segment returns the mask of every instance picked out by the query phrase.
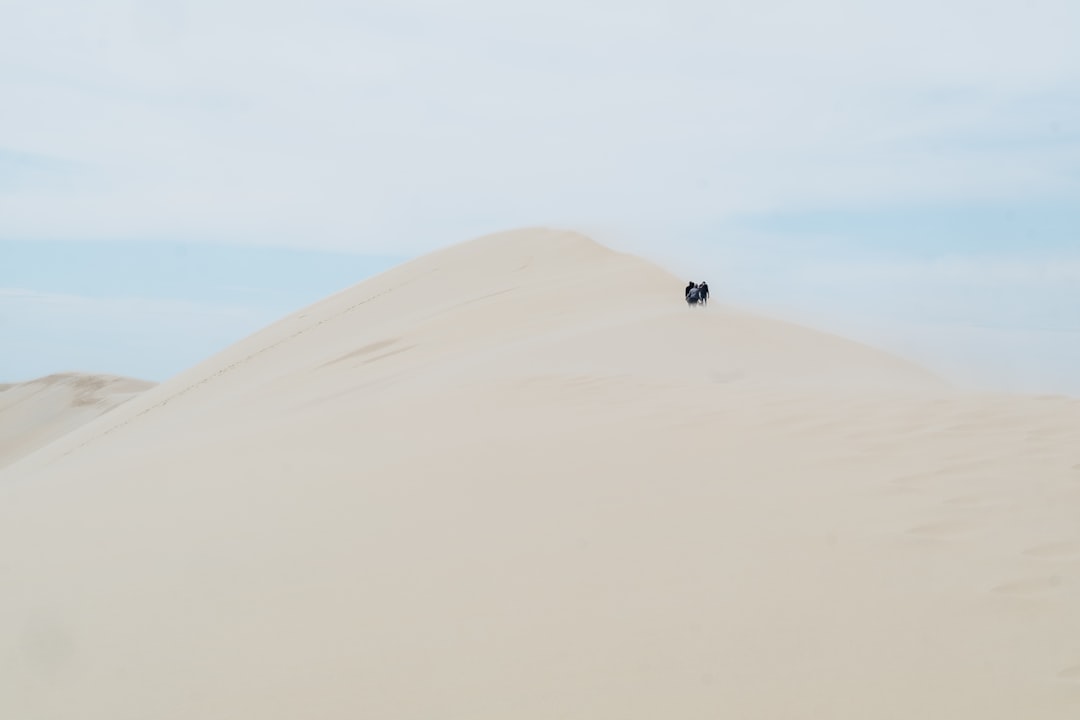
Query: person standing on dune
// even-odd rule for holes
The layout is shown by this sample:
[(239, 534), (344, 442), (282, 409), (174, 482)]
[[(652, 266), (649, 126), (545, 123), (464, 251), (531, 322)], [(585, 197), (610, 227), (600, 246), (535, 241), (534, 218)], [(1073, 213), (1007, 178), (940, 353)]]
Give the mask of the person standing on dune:
[(697, 287), (699, 291), (700, 300), (701, 304), (706, 305), (709, 297), (709, 289), (706, 281), (702, 281)]
[(691, 290), (693, 290), (696, 286), (694, 282), (690, 281), (686, 287), (684, 293), (684, 298), (688, 298)]

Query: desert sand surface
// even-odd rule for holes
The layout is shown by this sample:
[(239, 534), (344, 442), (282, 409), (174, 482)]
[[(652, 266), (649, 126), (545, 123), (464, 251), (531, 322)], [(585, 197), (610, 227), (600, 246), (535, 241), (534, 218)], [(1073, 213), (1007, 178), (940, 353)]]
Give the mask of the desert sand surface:
[(125, 377), (83, 373), (58, 373), (22, 383), (0, 384), (0, 468), (96, 418), (139, 393), (153, 386), (153, 383)]
[(293, 314), (0, 471), (0, 717), (49, 720), (496, 719), (1069, 719), (1080, 717), (1080, 404), (1075, 399), (961, 393), (919, 367), (860, 344), (720, 305), (689, 309), (680, 295), (685, 279), (569, 232), (533, 229), (480, 238), (421, 257)]

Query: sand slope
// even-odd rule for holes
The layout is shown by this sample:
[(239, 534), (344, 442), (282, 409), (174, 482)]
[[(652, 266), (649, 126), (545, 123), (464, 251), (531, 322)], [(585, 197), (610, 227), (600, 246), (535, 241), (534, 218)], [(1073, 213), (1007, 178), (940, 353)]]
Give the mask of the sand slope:
[(6, 465), (105, 413), (153, 385), (144, 381), (115, 376), (79, 373), (60, 373), (21, 383), (0, 385), (0, 466)]
[(449, 718), (1076, 718), (1080, 709), (1080, 402), (1064, 399), (959, 395), (919, 368), (855, 343), (720, 307), (689, 311), (679, 297), (684, 280), (569, 233), (532, 230), (479, 239), (416, 260), (300, 311), (0, 472), (0, 638), (0, 717), (104, 719)]

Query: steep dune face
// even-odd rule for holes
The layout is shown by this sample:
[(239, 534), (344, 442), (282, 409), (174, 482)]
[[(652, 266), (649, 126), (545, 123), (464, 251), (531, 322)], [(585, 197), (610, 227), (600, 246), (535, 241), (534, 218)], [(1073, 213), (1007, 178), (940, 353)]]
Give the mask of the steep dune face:
[(0, 636), (14, 639), (0, 649), (0, 717), (99, 718), (502, 717), (1072, 718), (1077, 706), (1080, 467), (1080, 407), (1068, 400), (960, 396), (920, 369), (856, 343), (719, 307), (686, 309), (678, 278), (574, 234), (534, 230), (482, 238), (415, 260), (294, 314), (6, 469), (0, 480)]
[(22, 383), (0, 385), (0, 466), (6, 465), (102, 415), (152, 386), (149, 382), (114, 376), (72, 373), (61, 373)]

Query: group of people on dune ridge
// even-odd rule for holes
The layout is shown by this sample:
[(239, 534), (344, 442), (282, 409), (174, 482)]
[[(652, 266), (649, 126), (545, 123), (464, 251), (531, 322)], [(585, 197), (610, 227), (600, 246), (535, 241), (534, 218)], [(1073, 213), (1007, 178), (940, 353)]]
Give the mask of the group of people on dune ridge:
[(695, 283), (691, 280), (685, 289), (685, 298), (689, 306), (700, 305), (706, 305), (709, 297), (709, 290), (707, 282)]

